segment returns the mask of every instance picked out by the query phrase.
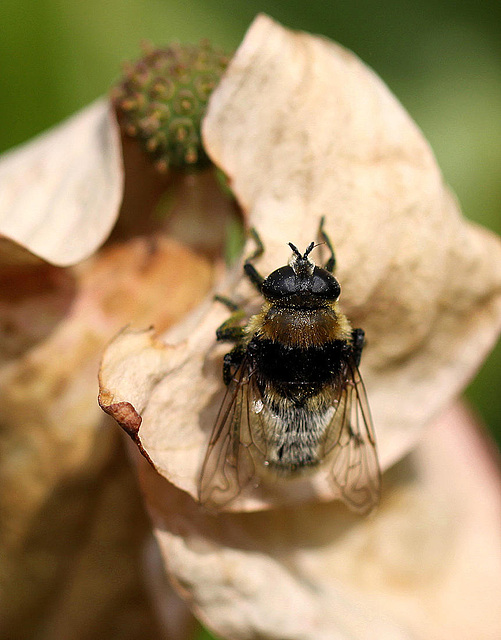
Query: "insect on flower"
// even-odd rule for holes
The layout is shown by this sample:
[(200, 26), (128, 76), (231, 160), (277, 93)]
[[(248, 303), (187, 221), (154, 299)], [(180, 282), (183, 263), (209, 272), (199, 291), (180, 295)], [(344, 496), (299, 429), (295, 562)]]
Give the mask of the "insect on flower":
[(354, 511), (367, 514), (378, 503), (380, 491), (380, 474), (374, 434), (365, 389), (358, 369), (364, 344), (364, 330), (351, 328), (350, 322), (337, 306), (341, 287), (334, 276), (335, 254), (321, 218), (319, 234), (331, 253), (324, 268), (316, 266), (309, 255), (316, 246), (313, 241), (303, 254), (291, 243), (292, 254), (289, 263), (263, 278), (252, 264), (264, 251), (259, 235), (252, 231), (257, 248), (244, 264), (244, 273), (264, 297), (263, 309), (244, 324), (244, 312), (228, 299), (220, 298), (233, 312), (230, 318), (219, 327), (216, 334), (218, 340), (236, 344), (224, 358), (223, 377), (227, 390), (210, 439), (200, 478), (199, 501), (210, 508), (221, 508), (230, 502), (246, 487), (264, 474), (293, 479), (321, 466), (327, 469), (329, 482), (343, 501)]

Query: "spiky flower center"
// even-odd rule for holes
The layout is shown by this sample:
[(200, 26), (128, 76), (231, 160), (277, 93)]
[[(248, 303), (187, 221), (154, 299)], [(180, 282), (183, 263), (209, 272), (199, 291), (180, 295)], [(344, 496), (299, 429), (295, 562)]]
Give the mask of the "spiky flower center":
[(146, 47), (142, 58), (135, 62), (125, 65), (123, 79), (112, 89), (111, 99), (119, 115), (119, 121), (126, 134), (137, 138), (145, 150), (154, 160), (159, 171), (167, 171), (169, 167), (178, 168), (205, 167), (210, 161), (202, 145), (200, 128), (210, 95), (220, 79), (230, 59), (228, 55), (212, 47), (209, 42), (204, 41), (197, 45), (172, 44), (164, 48)]

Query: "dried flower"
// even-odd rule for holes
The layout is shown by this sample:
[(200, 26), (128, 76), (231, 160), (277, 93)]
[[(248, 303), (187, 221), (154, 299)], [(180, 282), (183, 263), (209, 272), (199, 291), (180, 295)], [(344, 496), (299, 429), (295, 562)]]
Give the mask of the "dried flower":
[[(267, 247), (259, 268), (265, 274), (286, 262), (288, 240), (302, 246), (313, 238), (322, 215), (336, 247), (343, 309), (356, 325), (365, 327), (368, 343), (362, 364), (375, 422), (384, 477), (382, 505), (374, 517), (362, 521), (346, 512), (322, 485), (308, 479), (301, 494), (259, 487), (253, 497), (239, 497), (220, 516), (207, 515), (196, 503), (196, 485), (209, 434), (222, 397), (221, 349), (215, 345), (215, 330), (227, 314), (216, 302), (198, 319), (160, 337), (152, 330), (123, 331), (108, 347), (101, 367), (101, 405), (127, 430), (149, 462), (139, 465), (142, 482), (169, 574), (200, 617), (225, 638), (249, 638), (495, 638), (500, 632), (501, 555), (497, 543), (501, 503), (498, 475), (468, 416), (461, 407), (444, 412), (473, 374), (498, 335), (501, 317), (501, 247), (497, 237), (463, 220), (423, 136), (380, 80), (351, 53), (323, 39), (285, 30), (263, 15), (254, 22), (212, 98), (203, 125), (204, 146), (213, 160), (227, 175), (249, 225), (257, 228)], [(246, 302), (250, 311), (259, 303), (242, 278), (223, 291)]]
[(229, 57), (224, 53), (212, 47), (208, 41), (203, 41), (199, 46), (174, 44), (164, 48), (146, 47), (144, 58), (125, 66), (125, 76), (112, 91), (112, 101), (120, 116), (123, 127), (128, 135), (138, 138), (144, 148), (156, 161), (157, 168), (163, 172), (170, 168), (203, 167), (210, 163), (201, 141), (200, 127), (210, 94), (217, 85), (229, 61)]
[[(179, 170), (160, 177), (139, 147), (120, 132), (114, 110), (107, 99), (100, 99), (62, 124), (0, 159), (0, 327), (2, 338), (0, 349), (1, 497), (0, 567), (3, 603), (0, 625), (6, 637), (86, 637), (96, 628), (105, 635), (112, 626), (122, 638), (159, 635), (159, 624), (142, 581), (142, 546), (150, 534), (133, 477), (115, 427), (96, 404), (98, 362), (106, 344), (125, 324), (152, 325), (166, 330), (206, 296), (212, 284), (215, 264), (206, 255), (221, 250), (225, 221), (235, 205), (221, 191), (211, 166), (188, 176)], [(188, 210), (190, 218), (185, 226), (194, 245), (208, 250), (196, 252), (174, 238), (173, 221)], [(167, 188), (173, 206), (154, 214), (157, 201)]]
[[(70, 488), (64, 508), (79, 506), (90, 482), (107, 489), (114, 437), (103, 426), (93, 398), (98, 357), (107, 339), (127, 323), (105, 351), (100, 372), (100, 405), (118, 420), (138, 446), (137, 469), (163, 559), (174, 586), (205, 624), (230, 639), (461, 639), (495, 640), (501, 632), (500, 476), (466, 409), (450, 405), (476, 370), (498, 334), (501, 318), (501, 245), (495, 236), (463, 219), (420, 132), (380, 80), (351, 53), (323, 39), (287, 30), (259, 15), (214, 92), (202, 125), (203, 151), (225, 173), (248, 226), (256, 226), (267, 247), (259, 266), (264, 274), (285, 263), (289, 240), (302, 246), (312, 241), (322, 215), (336, 248), (344, 311), (369, 337), (362, 368), (374, 416), (384, 477), (383, 500), (377, 513), (363, 520), (349, 513), (320, 482), (306, 479), (301, 499), (288, 490), (279, 495), (270, 487), (234, 502), (226, 513), (208, 515), (196, 502), (196, 485), (208, 437), (222, 396), (221, 361), (224, 349), (215, 344), (215, 330), (227, 313), (207, 294), (214, 277), (214, 265), (164, 235), (175, 227), (164, 224), (162, 237), (145, 222), (161, 191), (175, 183), (179, 174), (147, 172), (144, 151), (135, 156), (106, 99), (96, 102), (71, 121), (0, 161), (0, 232), (17, 244), (3, 242), (2, 266), (9, 293), (2, 299), (9, 336), (0, 373), (0, 422), (10, 425), (5, 441), (10, 450), (1, 471), (10, 529), (1, 541), (7, 552), (2, 573), (14, 581), (16, 564), (31, 540), (37, 514), (58, 512), (59, 487)], [(201, 174), (182, 180), (182, 193), (204, 184), (192, 208), (183, 196), (178, 211), (210, 209), (209, 224), (225, 218), (228, 206)], [(128, 123), (161, 167), (177, 164), (153, 139), (159, 130), (146, 111), (138, 111), (137, 124)], [(252, 312), (259, 303), (237, 267), (220, 278), (215, 289), (241, 299)], [(103, 503), (110, 523), (127, 501), (119, 481)], [(44, 554), (45, 544), (37, 544), (34, 566), (66, 567), (64, 554)], [(78, 592), (70, 593), (49, 627), (62, 631)], [(138, 607), (123, 633), (132, 637), (147, 614)], [(44, 591), (29, 600), (29, 610), (41, 609)], [(95, 253), (109, 235), (120, 209), (120, 221), (106, 247)], [(125, 118), (127, 95), (116, 97)], [(11, 594), (19, 613), (24, 599)], [(94, 584), (83, 593), (102, 593)], [(116, 554), (114, 569), (127, 553)], [(187, 155), (175, 147), (173, 159)], [(54, 575), (42, 582), (52, 588)], [(186, 313), (203, 299), (195, 313)]]

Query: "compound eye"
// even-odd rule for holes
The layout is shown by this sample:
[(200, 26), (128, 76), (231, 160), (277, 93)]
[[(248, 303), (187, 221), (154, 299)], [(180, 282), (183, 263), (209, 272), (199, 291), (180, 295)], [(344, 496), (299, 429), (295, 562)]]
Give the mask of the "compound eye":
[(290, 266), (285, 266), (271, 273), (264, 281), (262, 287), (262, 292), (265, 297), (276, 299), (284, 297), (292, 294), (297, 293), (298, 289), (296, 276), (293, 270)]
[(311, 284), (311, 293), (322, 298), (329, 300), (337, 300), (340, 294), (341, 290), (340, 286), (336, 278), (327, 271), (316, 267), (313, 274)]

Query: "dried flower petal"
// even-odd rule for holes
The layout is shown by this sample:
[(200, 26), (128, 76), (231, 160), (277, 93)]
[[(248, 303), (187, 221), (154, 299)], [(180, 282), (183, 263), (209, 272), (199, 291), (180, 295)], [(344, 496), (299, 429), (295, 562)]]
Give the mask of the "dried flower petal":
[(441, 640), (448, 637), (457, 640), (496, 640), (501, 630), (501, 500), (499, 476), (489, 447), (479, 436), (474, 420), (462, 407), (454, 407), (427, 431), (427, 437), (386, 476), (382, 502), (374, 516), (360, 520), (341, 505), (319, 504), (254, 513), (223, 513), (216, 517), (202, 512), (190, 497), (163, 479), (146, 464), (142, 465), (141, 477), (165, 563), (174, 583), (182, 593), (188, 594), (196, 614), (223, 638), (250, 640), (257, 637), (273, 640), (374, 640)]
[(107, 100), (101, 98), (66, 121), (32, 141), (4, 155), (0, 162), (0, 233), (53, 264), (63, 266), (76, 263), (93, 253), (107, 237), (117, 218), (123, 191), (123, 175), (119, 132), (115, 117)]
[(108, 637), (116, 632), (122, 638), (138, 638), (143, 631), (148, 637), (158, 637), (142, 583), (138, 583), (140, 557), (138, 548), (148, 531), (123, 450), (96, 403), (96, 379), (101, 353), (108, 340), (126, 323), (155, 324), (165, 329), (177, 321), (204, 297), (212, 284), (213, 270), (209, 262), (168, 238), (137, 238), (110, 245), (79, 265), (64, 269), (39, 262), (2, 271), (0, 307), (4, 338), (0, 352), (0, 511), (3, 515), (0, 530), (0, 572), (2, 587), (1, 627), (7, 637), (35, 637), (46, 624), (44, 638)]

